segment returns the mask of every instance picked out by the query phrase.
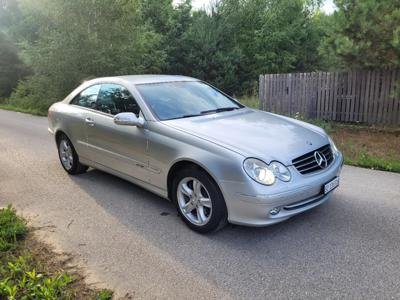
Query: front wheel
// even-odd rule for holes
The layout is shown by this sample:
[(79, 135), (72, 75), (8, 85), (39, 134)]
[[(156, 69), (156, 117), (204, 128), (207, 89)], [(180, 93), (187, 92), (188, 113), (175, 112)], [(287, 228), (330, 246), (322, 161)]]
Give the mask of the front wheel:
[(173, 199), (177, 206), (178, 212), (186, 224), (192, 229), (201, 233), (206, 233), (211, 231), (215, 231), (223, 227), (227, 221), (227, 209), (222, 194), (217, 185), (206, 172), (194, 167), (181, 170), (173, 180)]
[(79, 162), (79, 158), (71, 142), (66, 135), (62, 134), (58, 139), (58, 152), (60, 161), (65, 171), (72, 175), (84, 173), (88, 168), (87, 166), (83, 165)]

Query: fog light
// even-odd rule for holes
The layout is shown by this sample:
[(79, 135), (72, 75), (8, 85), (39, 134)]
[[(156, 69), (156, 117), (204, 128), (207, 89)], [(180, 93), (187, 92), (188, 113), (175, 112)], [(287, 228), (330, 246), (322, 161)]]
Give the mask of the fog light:
[(276, 215), (280, 212), (280, 208), (277, 207), (272, 209), (268, 212), (272, 215)]

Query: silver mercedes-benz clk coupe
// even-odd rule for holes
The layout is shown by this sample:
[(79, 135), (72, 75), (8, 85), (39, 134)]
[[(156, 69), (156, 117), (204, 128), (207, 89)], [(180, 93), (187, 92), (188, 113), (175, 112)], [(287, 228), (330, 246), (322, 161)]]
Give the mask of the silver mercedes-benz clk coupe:
[(249, 108), (207, 83), (190, 77), (162, 75), (135, 75), (94, 79), (83, 83), (62, 101), (52, 105), (49, 110), (49, 132), (54, 134), (62, 167), (70, 174), (79, 174), (92, 167), (126, 179), (175, 203), (184, 222), (192, 229), (203, 233), (219, 229), (228, 222), (241, 225), (261, 226), (273, 224), (320, 205), (329, 199), (333, 191), (339, 184), (339, 176), (344, 158), (324, 130), (310, 124), (286, 117)]

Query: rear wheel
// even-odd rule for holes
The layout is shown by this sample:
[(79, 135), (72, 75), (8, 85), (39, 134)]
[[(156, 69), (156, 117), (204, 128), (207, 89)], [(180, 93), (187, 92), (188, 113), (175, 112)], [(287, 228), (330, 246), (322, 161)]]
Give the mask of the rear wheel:
[(173, 181), (173, 199), (177, 206), (178, 212), (186, 224), (192, 229), (201, 233), (206, 233), (211, 231), (215, 231), (223, 227), (227, 221), (227, 212), (225, 202), (218, 186), (207, 173), (195, 167), (179, 170)]
[(79, 162), (79, 158), (71, 142), (66, 135), (62, 134), (58, 139), (58, 152), (60, 161), (65, 171), (72, 175), (84, 173), (89, 168)]

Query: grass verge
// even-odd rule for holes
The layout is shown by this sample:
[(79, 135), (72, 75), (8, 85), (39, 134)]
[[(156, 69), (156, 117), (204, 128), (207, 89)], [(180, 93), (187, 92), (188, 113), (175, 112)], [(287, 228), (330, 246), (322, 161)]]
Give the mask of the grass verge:
[(358, 158), (357, 159), (345, 158), (345, 164), (378, 170), (394, 172), (400, 173), (400, 161), (396, 160), (391, 160), (383, 159), (378, 157), (365, 155)]
[(337, 146), (343, 153), (345, 157), (345, 164), (378, 170), (396, 172), (400, 173), (400, 128), (383, 128), (367, 127), (353, 126), (349, 125), (345, 126), (338, 124), (339, 125), (334, 125), (330, 133)]
[(67, 256), (63, 257), (55, 254), (49, 246), (35, 239), (25, 220), (17, 215), (13, 208), (10, 206), (0, 210), (0, 299), (88, 299), (105, 300), (112, 299), (113, 291), (105, 290), (96, 290), (86, 285), (84, 281), (84, 277), (73, 267), (69, 264), (71, 258)]
[(42, 111), (37, 109), (23, 108), (8, 104), (0, 104), (0, 109), (8, 110), (13, 111), (19, 112), (26, 113), (39, 116), (47, 116), (47, 111)]

